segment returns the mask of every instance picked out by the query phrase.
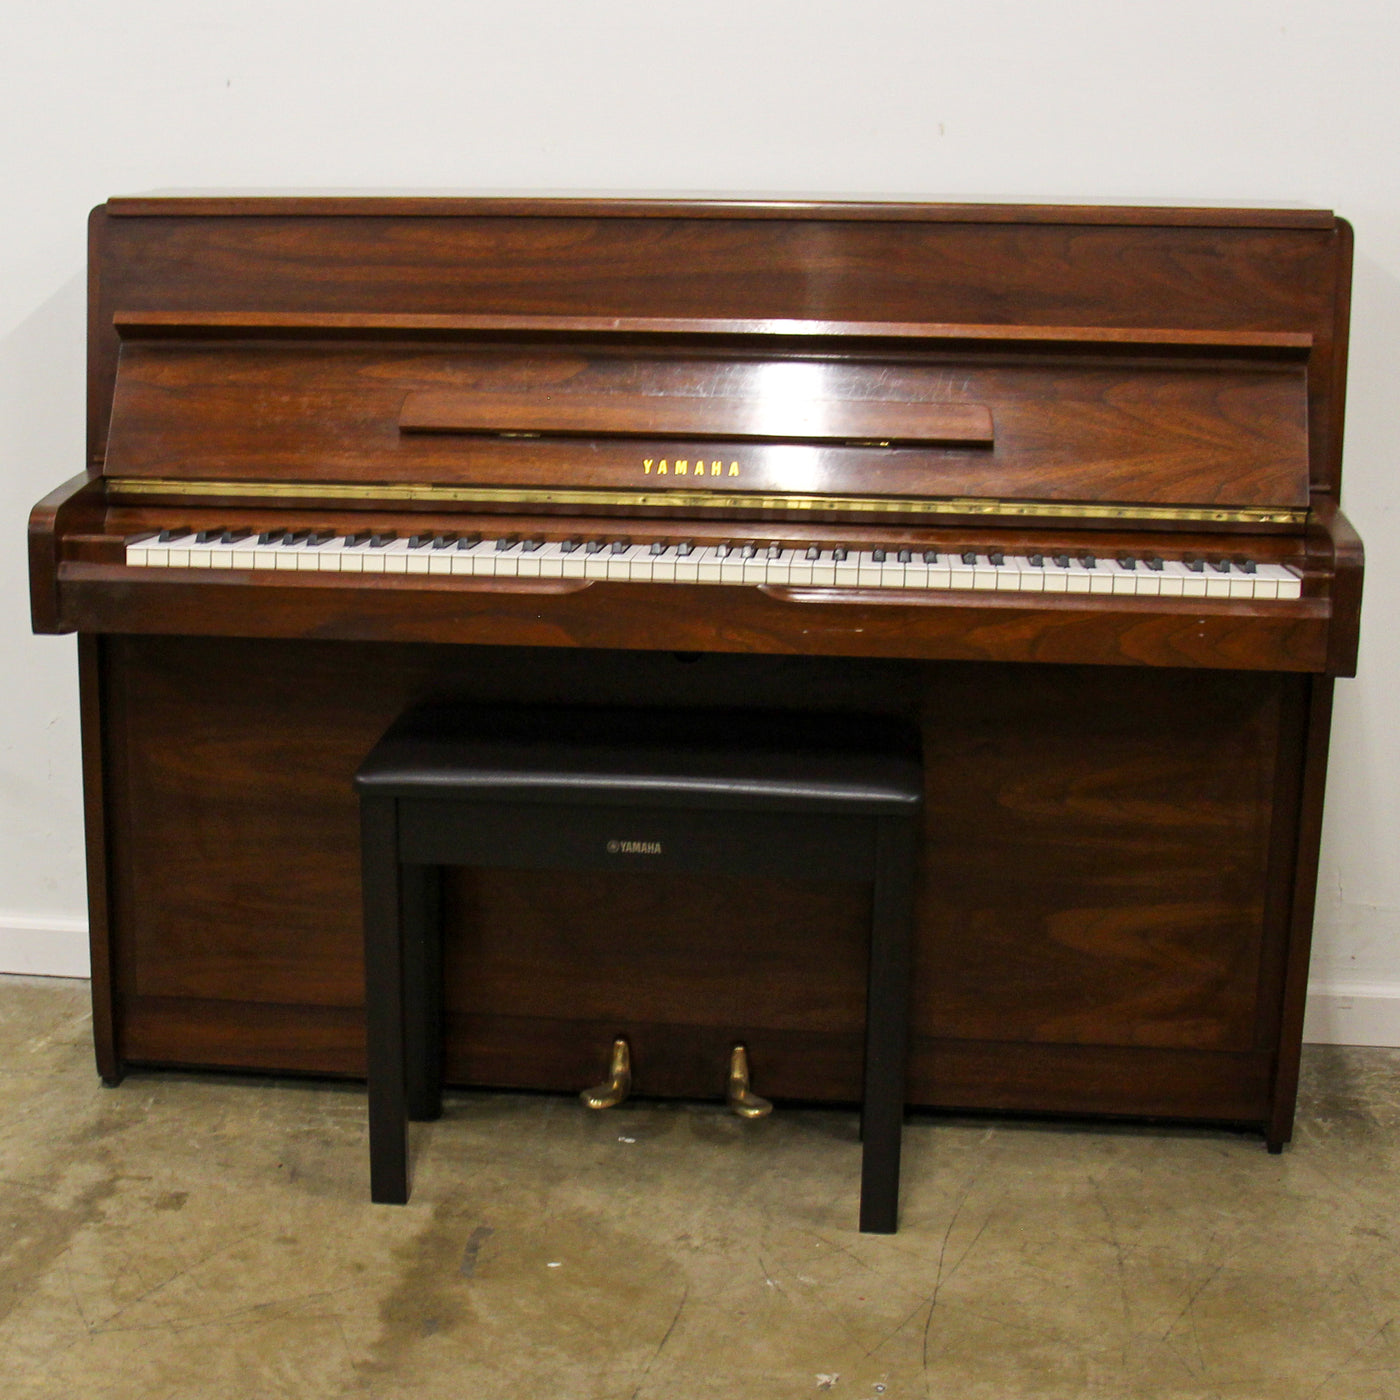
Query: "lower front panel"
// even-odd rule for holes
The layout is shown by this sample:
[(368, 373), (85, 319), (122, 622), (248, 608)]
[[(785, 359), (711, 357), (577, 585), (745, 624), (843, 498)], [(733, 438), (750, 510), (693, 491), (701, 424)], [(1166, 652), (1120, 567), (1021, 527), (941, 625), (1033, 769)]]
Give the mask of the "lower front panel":
[[(363, 1073), (357, 819), (350, 774), (400, 710), (427, 697), (875, 710), (919, 719), (925, 736), (926, 826), (913, 998), (912, 1101), (937, 1107), (1263, 1121), (1267, 1114), (1280, 1004), (1293, 814), (1274, 801), (1296, 759), (1300, 679), (1264, 674), (277, 641), (112, 637), (101, 648), (117, 1057), (134, 1062), (349, 1074)], [(858, 1097), (868, 890), (821, 877), (800, 881), (458, 871), (447, 883), (448, 1080), (463, 1083), (573, 1090), (601, 1077), (613, 1036), (631, 1037), (637, 1092), (719, 1097), (730, 1044), (748, 1042), (757, 1091), (782, 1098), (847, 1101)]]

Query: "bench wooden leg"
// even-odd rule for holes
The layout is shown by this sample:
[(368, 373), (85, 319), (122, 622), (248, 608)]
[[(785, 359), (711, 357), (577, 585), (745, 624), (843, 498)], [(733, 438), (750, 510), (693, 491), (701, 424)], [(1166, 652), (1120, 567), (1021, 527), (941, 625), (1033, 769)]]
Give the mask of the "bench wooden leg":
[(397, 803), (391, 798), (362, 798), (361, 806), (362, 880), (366, 998), (366, 1042), (368, 1081), (371, 1197), (377, 1203), (407, 1203), (409, 1193), (401, 916), (402, 902), (397, 830)]
[(434, 1120), (442, 1115), (443, 1011), (441, 917), (441, 868), (436, 866), (402, 865), (399, 871), (404, 986), (403, 991), (407, 1105), (408, 1118), (415, 1121)]
[(867, 999), (862, 1131), (862, 1169), (859, 1230), (872, 1233), (893, 1233), (897, 1230), (901, 1144), (904, 1107), (915, 850), (915, 828), (909, 821), (881, 819), (878, 824)]

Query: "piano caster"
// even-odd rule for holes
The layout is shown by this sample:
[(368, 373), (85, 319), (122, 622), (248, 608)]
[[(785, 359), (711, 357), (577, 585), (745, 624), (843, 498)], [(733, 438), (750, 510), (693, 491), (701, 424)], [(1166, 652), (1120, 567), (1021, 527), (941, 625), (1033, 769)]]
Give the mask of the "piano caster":
[(728, 1074), (727, 1099), (730, 1110), (738, 1116), (748, 1119), (765, 1117), (773, 1111), (771, 1102), (751, 1092), (749, 1067), (746, 1047), (742, 1044), (736, 1044), (731, 1051)]
[(594, 1110), (601, 1110), (618, 1106), (627, 1099), (631, 1091), (632, 1082), (629, 1045), (626, 1039), (618, 1038), (613, 1042), (608, 1080), (580, 1092), (580, 1099), (585, 1106)]

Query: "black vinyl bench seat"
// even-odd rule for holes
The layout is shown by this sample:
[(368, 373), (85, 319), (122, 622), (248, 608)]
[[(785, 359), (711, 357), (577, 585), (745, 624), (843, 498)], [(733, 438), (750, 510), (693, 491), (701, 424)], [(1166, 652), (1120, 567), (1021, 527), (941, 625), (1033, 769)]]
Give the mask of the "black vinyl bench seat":
[(872, 892), (863, 1085), (860, 1229), (886, 1233), (896, 1230), (906, 1047), (910, 933), (922, 776), (913, 733), (897, 722), (867, 716), (811, 716), (786, 713), (539, 707), (442, 706), (409, 712), (379, 741), (355, 776), (361, 812), (372, 1200), (400, 1204), (409, 1199), (407, 1121), (437, 1117), (441, 1110), (441, 943), (431, 884), (438, 867), (676, 871), (869, 881)]

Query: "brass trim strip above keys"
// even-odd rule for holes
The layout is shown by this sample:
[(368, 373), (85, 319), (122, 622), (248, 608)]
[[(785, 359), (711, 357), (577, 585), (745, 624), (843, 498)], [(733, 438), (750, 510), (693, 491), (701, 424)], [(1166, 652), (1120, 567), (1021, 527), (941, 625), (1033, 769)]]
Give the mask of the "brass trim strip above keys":
[(576, 506), (747, 510), (804, 512), (830, 511), (929, 516), (969, 516), (1061, 519), (1302, 525), (1308, 520), (1308, 508), (1169, 506), (1131, 504), (1002, 500), (983, 498), (901, 498), (798, 494), (725, 493), (706, 491), (618, 491), (594, 489), (512, 488), (402, 483), (270, 482), (187, 480), (152, 478), (110, 478), (107, 487), (112, 499), (153, 497), (218, 498), (218, 502), (254, 503), (312, 498), (323, 501), (396, 501), (461, 505)]

